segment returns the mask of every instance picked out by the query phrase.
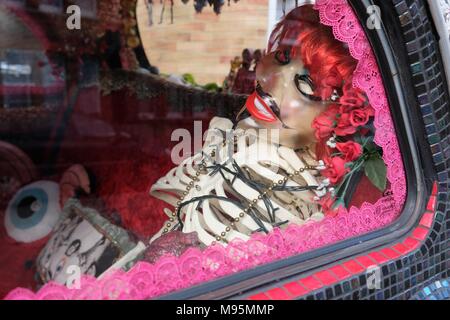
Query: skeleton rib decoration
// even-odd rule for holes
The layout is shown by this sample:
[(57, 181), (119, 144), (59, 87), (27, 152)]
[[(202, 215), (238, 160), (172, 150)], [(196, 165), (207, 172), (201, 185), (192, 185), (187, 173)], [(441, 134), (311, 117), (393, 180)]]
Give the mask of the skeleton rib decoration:
[(340, 206), (348, 207), (355, 200), (356, 186), (368, 179), (363, 200), (378, 200), (386, 188), (385, 164), (381, 158), (381, 149), (373, 143), (374, 130), (373, 121), (374, 112), (363, 91), (352, 87), (352, 79), (356, 64), (345, 46), (334, 38), (330, 28), (320, 24), (318, 15), (311, 5), (304, 5), (293, 10), (276, 27), (271, 36), (267, 53), (259, 62), (256, 69), (257, 88), (249, 97), (235, 125), (229, 120), (218, 118), (212, 120), (202, 152), (189, 158), (158, 181), (151, 189), (151, 194), (173, 206), (173, 210), (164, 209), (169, 219), (149, 243), (174, 230), (190, 233), (196, 232), (201, 243), (207, 245), (217, 242), (225, 244), (236, 239), (248, 240), (251, 235), (258, 232), (268, 233), (278, 227), (283, 228), (290, 224), (300, 225), (310, 220), (320, 221), (326, 214), (334, 214)]
[(187, 159), (179, 166), (173, 169), (152, 187), (150, 194), (167, 202), (175, 207), (174, 211), (166, 209), (169, 219), (153, 240), (170, 231), (181, 227), (184, 233), (197, 232), (200, 242), (208, 246), (215, 241), (227, 242), (236, 239), (247, 240), (252, 233), (261, 231), (268, 232), (275, 227), (290, 223), (300, 224), (309, 219), (321, 220), (324, 216), (313, 199), (325, 195), (325, 185), (318, 182), (317, 165), (308, 151), (304, 150), (299, 157), (293, 149), (277, 145), (255, 130), (232, 130), (233, 122), (222, 118), (213, 118), (202, 152)]

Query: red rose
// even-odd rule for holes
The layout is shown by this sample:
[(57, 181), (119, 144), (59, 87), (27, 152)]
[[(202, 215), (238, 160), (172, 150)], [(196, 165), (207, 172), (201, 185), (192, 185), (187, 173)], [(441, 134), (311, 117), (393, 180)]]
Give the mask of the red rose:
[(324, 159), (325, 157), (329, 157), (331, 156), (332, 148), (326, 145), (326, 141), (328, 140), (319, 140), (317, 143), (315, 148), (316, 154), (317, 159)]
[(336, 185), (350, 169), (346, 167), (345, 166), (347, 162), (346, 160), (340, 157), (335, 157), (331, 158), (325, 158), (324, 162), (328, 168), (322, 171), (321, 170), (322, 175), (329, 179), (332, 185)]
[(351, 81), (344, 86), (343, 91), (344, 95), (340, 98), (339, 103), (343, 105), (354, 107), (362, 107), (366, 103), (367, 99), (363, 91), (357, 88), (353, 88)]
[(364, 108), (359, 109), (355, 109), (350, 112), (350, 118), (349, 118), (351, 123), (354, 127), (358, 127), (366, 125), (369, 121), (370, 117), (373, 116), (373, 109), (369, 106)]
[(333, 208), (335, 201), (332, 197), (328, 194), (319, 201), (322, 211), (326, 216), (330, 216), (333, 217), (337, 215), (338, 211), (338, 210)]
[(333, 93), (334, 89), (339, 88), (343, 85), (342, 84), (343, 79), (337, 68), (338, 67), (333, 67), (323, 79), (320, 83), (320, 88), (321, 88), (319, 93), (320, 97), (324, 100), (326, 100), (330, 99), (330, 98)]
[(342, 113), (339, 115), (336, 127), (334, 131), (335, 132), (337, 136), (345, 136), (350, 135), (356, 133), (357, 129), (358, 128), (354, 126), (351, 121), (351, 112), (349, 113)]
[(337, 123), (337, 116), (339, 112), (339, 105), (332, 105), (325, 110), (325, 111), (315, 118), (312, 124), (312, 128), (315, 129), (315, 136), (319, 141), (325, 139), (329, 138), (333, 132), (335, 127)]
[(350, 162), (354, 161), (359, 158), (362, 154), (362, 149), (361, 145), (355, 142), (351, 141), (343, 143), (336, 143), (336, 148), (343, 154), (342, 156), (346, 162)]

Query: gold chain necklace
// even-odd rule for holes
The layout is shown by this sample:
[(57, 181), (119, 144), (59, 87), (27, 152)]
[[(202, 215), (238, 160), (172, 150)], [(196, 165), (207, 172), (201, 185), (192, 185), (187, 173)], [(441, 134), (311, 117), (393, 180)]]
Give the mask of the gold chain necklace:
[[(220, 242), (229, 243), (226, 238), (227, 234), (233, 230), (237, 223), (248, 214), (250, 210), (257, 205), (259, 201), (269, 194), (276, 188), (285, 185), (290, 180), (298, 176), (306, 170), (316, 170), (318, 168), (314, 166), (307, 165), (301, 168), (300, 168), (277, 182), (274, 182), (255, 199), (249, 202), (247, 207), (243, 211), (239, 213), (239, 217), (234, 218), (233, 222), (230, 223), (230, 226), (226, 226), (222, 233), (219, 235), (214, 235), (217, 241)], [(202, 161), (194, 176), (188, 184), (176, 204), (169, 220), (166, 224), (162, 234), (167, 234), (177, 218), (177, 213), (183, 204), (183, 201), (193, 188), (200, 187), (195, 185), (195, 182), (200, 181), (199, 177), (203, 174), (208, 174), (206, 162), (203, 158)], [(210, 154), (210, 160), (215, 156), (215, 150), (212, 150)], [(237, 143), (238, 136), (234, 136), (234, 143)], [(226, 148), (226, 142), (223, 142), (222, 146)]]

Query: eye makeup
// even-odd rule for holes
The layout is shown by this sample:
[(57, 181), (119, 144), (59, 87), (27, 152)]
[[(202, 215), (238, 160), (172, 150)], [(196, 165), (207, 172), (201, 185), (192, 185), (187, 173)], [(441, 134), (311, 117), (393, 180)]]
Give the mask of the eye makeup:
[(279, 65), (288, 65), (290, 62), (291, 61), (290, 52), (289, 50), (277, 50), (275, 54), (275, 59)]
[(305, 86), (309, 87), (310, 91), (313, 92), (315, 88), (313, 83), (312, 80), (309, 75), (304, 74), (304, 75), (297, 74), (294, 78), (294, 82), (299, 92), (304, 96), (309, 99), (313, 101), (321, 101), (323, 100), (319, 97), (312, 94), (307, 93), (304, 88)]

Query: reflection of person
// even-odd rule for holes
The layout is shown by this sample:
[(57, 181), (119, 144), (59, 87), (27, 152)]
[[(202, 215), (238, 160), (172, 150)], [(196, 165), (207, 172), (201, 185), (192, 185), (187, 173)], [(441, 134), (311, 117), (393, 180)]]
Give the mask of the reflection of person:
[(85, 273), (88, 275), (95, 276), (96, 274), (96, 262), (92, 262), (88, 268), (87, 269)]
[(87, 263), (91, 260), (93, 260), (89, 258), (94, 255), (94, 259), (99, 257), (95, 257), (95, 254), (98, 250), (98, 252), (102, 252), (102, 248), (106, 243), (106, 237), (102, 236), (94, 245), (86, 251), (80, 254), (79, 257), (79, 263), (80, 267), (85, 267)]
[(81, 241), (79, 239), (75, 239), (77, 240), (72, 241), (68, 248), (66, 249), (65, 254), (65, 255), (70, 257), (71, 256), (76, 253), (80, 249), (81, 245)]
[(64, 235), (64, 236), (63, 240), (66, 241), (71, 237), (74, 232), (84, 220), (84, 218), (80, 216), (75, 216), (74, 218), (69, 220), (66, 224), (66, 222), (63, 224), (65, 224), (61, 231)]
[[(68, 218), (61, 223), (55, 231), (54, 235), (51, 239), (51, 245), (45, 248), (45, 253), (40, 256), (41, 261), (40, 263), (45, 266), (48, 267), (51, 258), (54, 253), (61, 247), (68, 245), (74, 232), (84, 220), (81, 216), (76, 216), (72, 218)], [(75, 248), (69, 248), (65, 251), (72, 252)], [(71, 245), (77, 245), (72, 242)]]

